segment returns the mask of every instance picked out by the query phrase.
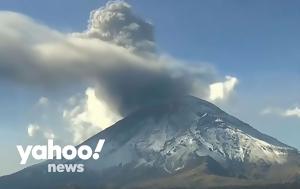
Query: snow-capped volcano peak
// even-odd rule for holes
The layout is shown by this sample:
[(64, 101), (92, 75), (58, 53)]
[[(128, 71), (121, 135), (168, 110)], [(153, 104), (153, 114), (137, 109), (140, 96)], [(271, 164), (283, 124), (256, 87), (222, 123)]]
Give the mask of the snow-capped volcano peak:
[[(164, 101), (144, 108), (130, 115), (110, 127), (87, 140), (81, 145), (89, 145), (94, 150), (100, 138), (106, 140), (98, 160), (91, 159), (87, 160), (76, 159), (72, 160), (56, 160), (29, 167), (17, 173), (0, 179), (0, 188), (12, 188), (35, 189), (41, 188), (39, 182), (34, 182), (37, 180), (44, 184), (43, 188), (47, 189), (58, 188), (74, 188), (72, 184), (81, 188), (159, 188), (176, 188), (180, 186), (184, 188), (211, 188), (207, 186), (227, 186), (250, 184), (256, 183), (261, 184), (285, 181), (293, 182), (298, 180), (300, 159), (296, 149), (290, 147), (256, 130), (247, 124), (231, 116), (209, 102), (188, 96)], [(84, 164), (85, 172), (78, 174), (63, 173), (57, 174), (47, 173), (47, 163), (64, 164)]]
[(110, 128), (87, 140), (84, 144), (92, 145), (100, 138), (105, 138), (107, 142), (104, 147), (101, 160), (86, 162), (86, 165), (92, 169), (103, 170), (113, 167), (130, 165), (135, 168), (143, 166), (150, 167), (157, 167), (169, 172), (174, 172), (183, 169), (194, 160), (205, 157), (210, 157), (224, 167), (239, 164), (264, 162), (266, 164), (281, 163), (285, 162), (290, 152), (296, 150), (271, 137), (264, 135), (247, 124), (229, 115), (214, 105), (206, 101), (194, 97), (188, 96), (186, 97), (169, 100), (142, 109), (130, 115)]

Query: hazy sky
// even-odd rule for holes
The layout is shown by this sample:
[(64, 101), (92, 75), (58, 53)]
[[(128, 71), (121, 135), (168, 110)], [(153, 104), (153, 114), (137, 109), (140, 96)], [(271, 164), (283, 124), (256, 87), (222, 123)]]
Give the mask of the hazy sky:
[[(139, 23), (140, 28), (145, 29), (133, 34), (141, 42), (147, 41), (155, 42), (157, 53), (163, 65), (165, 61), (173, 61), (190, 67), (202, 65), (200, 71), (205, 70), (204, 81), (195, 76), (189, 71), (176, 67), (194, 82), (200, 81), (203, 87), (216, 83), (229, 87), (228, 91), (223, 91), (225, 97), (215, 101), (211, 99), (226, 111), (236, 116), (261, 131), (299, 149), (300, 145), (299, 135), (300, 131), (300, 34), (300, 22), (299, 1), (265, 0), (242, 1), (238, 0), (190, 0), (186, 1), (160, 0), (150, 0), (146, 1), (133, 0), (127, 1), (132, 7), (133, 12), (139, 18), (129, 18)], [(123, 112), (115, 113), (107, 108), (108, 104), (101, 101), (97, 95), (100, 90), (97, 82), (94, 86), (74, 79), (72, 74), (76, 77), (81, 77), (72, 72), (69, 77), (72, 84), (68, 87), (54, 86), (49, 86), (43, 83), (36, 85), (36, 82), (23, 83), (19, 81), (28, 78), (26, 74), (20, 78), (6, 75), (11, 74), (18, 74), (23, 69), (29, 73), (36, 67), (26, 69), (18, 64), (11, 69), (6, 62), (10, 56), (0, 52), (0, 92), (0, 102), (2, 106), (0, 110), (0, 147), (2, 152), (0, 156), (0, 175), (12, 172), (20, 168), (18, 164), (19, 159), (15, 145), (20, 144), (38, 143), (52, 137), (63, 143), (62, 134), (72, 134), (72, 141), (75, 142), (94, 133), (96, 127), (100, 130), (104, 128), (99, 121), (108, 124), (121, 118)], [(13, 0), (0, 0), (0, 21), (9, 20), (5, 26), (19, 29), (23, 34), (29, 32), (32, 39), (20, 40), (25, 48), (28, 40), (35, 45), (40, 43), (36, 33), (44, 40), (50, 38), (54, 40), (63, 40), (64, 34), (79, 33), (88, 37), (95, 35), (92, 30), (87, 28), (90, 12), (106, 5), (106, 1), (87, 0), (54, 0), (50, 1), (30, 0), (25, 1)], [(93, 56), (92, 61), (105, 55), (105, 49), (112, 49), (112, 56), (117, 55), (121, 60), (124, 56), (129, 63), (137, 61), (135, 55), (128, 54), (117, 48), (111, 47), (105, 43), (100, 55), (91, 50), (88, 55)], [(105, 39), (101, 35), (100, 39), (119, 45), (129, 41), (119, 36), (122, 42)], [(8, 13), (2, 11), (11, 11), (21, 13), (17, 18), (6, 17)], [(151, 32), (147, 33), (147, 22), (153, 26), (154, 40), (151, 39)], [(168, 70), (160, 76), (149, 72), (149, 77), (163, 77), (173, 72)], [(0, 43), (4, 44), (6, 32), (0, 29)], [(106, 25), (97, 29), (110, 32), (111, 25)], [(139, 50), (138, 43), (130, 41), (131, 46)], [(95, 112), (100, 112), (107, 117), (99, 119)], [(12, 56), (21, 57), (20, 62), (24, 60), (23, 54), (16, 53)], [(83, 48), (84, 44), (72, 41), (75, 46)], [(121, 111), (129, 103), (121, 99), (122, 103)], [(30, 17), (31, 21), (23, 21), (23, 15)], [(207, 91), (201, 89), (199, 96), (202, 97)], [(41, 77), (48, 77), (47, 72), (42, 72)], [(116, 89), (109, 87), (108, 93)], [(17, 71), (6, 74), (7, 70)], [(61, 69), (52, 69), (58, 73)], [(63, 82), (58, 78), (54, 82)], [(7, 46), (0, 44), (0, 49)], [(65, 59), (58, 59), (64, 64)], [(87, 49), (94, 44), (89, 43)], [(139, 19), (146, 19), (145, 23)], [(46, 27), (40, 30), (40, 26)], [(166, 80), (172, 84), (172, 80)], [(63, 74), (70, 74), (62, 71)], [(146, 62), (151, 61), (147, 58)], [(14, 26), (10, 25), (15, 22)]]

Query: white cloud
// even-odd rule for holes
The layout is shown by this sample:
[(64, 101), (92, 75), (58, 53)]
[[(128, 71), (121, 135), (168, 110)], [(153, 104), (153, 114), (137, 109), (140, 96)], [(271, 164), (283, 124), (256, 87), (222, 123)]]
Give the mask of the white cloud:
[(270, 107), (266, 107), (268, 108), (264, 108), (260, 113), (262, 115), (274, 114), (278, 115), (282, 115), (283, 114), (283, 110), (279, 109), (280, 108)]
[(69, 109), (65, 109), (63, 113), (63, 117), (69, 122), (70, 126), (69, 128), (73, 136), (73, 142), (77, 144), (81, 142), (89, 137), (110, 126), (122, 118), (118, 114), (114, 113), (116, 111), (111, 111), (111, 109), (105, 102), (100, 100), (96, 95), (96, 90), (93, 88), (88, 88), (85, 93), (85, 98), (81, 99), (77, 99), (74, 97), (70, 98), (73, 106)]
[(296, 117), (300, 118), (300, 108), (298, 107), (294, 107), (296, 108), (287, 109), (283, 114), (284, 116), (289, 117)]
[(49, 139), (53, 139), (57, 137), (55, 135), (54, 133), (51, 129), (43, 127), (39, 126), (41, 125), (35, 124), (29, 124), (27, 129), (28, 135), (29, 137), (34, 138), (41, 141)]
[(260, 113), (262, 115), (272, 114), (273, 113), (273, 109), (268, 107), (268, 108), (263, 109)]
[(40, 126), (35, 124), (29, 124), (27, 130), (28, 135), (31, 137), (33, 137), (37, 135), (37, 134), (40, 130)]
[(45, 139), (52, 139), (56, 138), (56, 135), (52, 132), (54, 131), (49, 130), (48, 131), (44, 131), (43, 134), (43, 135)]
[(49, 103), (49, 99), (45, 97), (41, 97), (38, 101), (38, 103), (37, 104), (41, 106), (47, 106)]
[(227, 98), (233, 91), (235, 87), (238, 83), (238, 79), (235, 77), (230, 76), (226, 76), (225, 81), (223, 82), (217, 82), (210, 85), (209, 88), (210, 90), (209, 99), (213, 101), (218, 100), (223, 100)]
[(284, 117), (296, 117), (300, 118), (300, 108), (298, 107), (291, 108), (285, 109), (270, 107), (269, 107), (267, 108), (266, 108), (261, 111), (261, 115), (265, 115), (270, 114), (276, 115)]

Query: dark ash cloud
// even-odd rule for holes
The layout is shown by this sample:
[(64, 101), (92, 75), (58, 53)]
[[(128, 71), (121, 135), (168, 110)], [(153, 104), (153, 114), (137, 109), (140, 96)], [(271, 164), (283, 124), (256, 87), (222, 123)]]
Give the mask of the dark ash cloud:
[(40, 86), (47, 88), (54, 86), (66, 86), (74, 84), (83, 83), (96, 86), (98, 97), (106, 101), (123, 116), (148, 103), (157, 100), (191, 94), (201, 97), (207, 97), (210, 84), (215, 81), (216, 75), (212, 67), (202, 65), (192, 66), (170, 57), (156, 54), (153, 30), (153, 26), (134, 14), (128, 4), (121, 1), (107, 3), (104, 7), (92, 12), (87, 30), (80, 33), (65, 34), (40, 24), (21, 14), (10, 12), (0, 12), (0, 78), (17, 82), (22, 84)]

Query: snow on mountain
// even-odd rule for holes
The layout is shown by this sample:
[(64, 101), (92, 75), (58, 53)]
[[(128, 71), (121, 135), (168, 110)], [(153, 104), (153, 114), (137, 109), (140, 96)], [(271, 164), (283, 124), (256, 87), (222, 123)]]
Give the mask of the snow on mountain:
[[(0, 178), (0, 188), (44, 189), (103, 188), (121, 188), (125, 189), (142, 188), (182, 188), (209, 188), (213, 186), (231, 186), (248, 185), (263, 184), (290, 182), (298, 181), (300, 177), (299, 165), (300, 159), (297, 150), (282, 143), (273, 138), (261, 133), (245, 123), (228, 114), (209, 102), (188, 96), (177, 99), (170, 99), (139, 110), (82, 143), (95, 149), (99, 139), (106, 139), (98, 160), (91, 159), (87, 160), (50, 160), (27, 168), (14, 174)], [(57, 173), (47, 172), (47, 166), (49, 164), (84, 164), (85, 171), (81, 173)]]
[(107, 139), (100, 158), (98, 161), (88, 161), (84, 162), (87, 169), (102, 171), (108, 168), (130, 165), (135, 168), (140, 167), (153, 167), (160, 168), (169, 173), (175, 172), (184, 168), (193, 159), (209, 156), (219, 163), (224, 167), (239, 163), (261, 163), (272, 164), (276, 163), (280, 164), (286, 162), (289, 153), (297, 150), (280, 142), (275, 139), (261, 133), (245, 123), (231, 116), (209, 102), (188, 96), (184, 98), (169, 100), (138, 111), (117, 123), (115, 125), (100, 133), (83, 143), (94, 147), (100, 138)]

